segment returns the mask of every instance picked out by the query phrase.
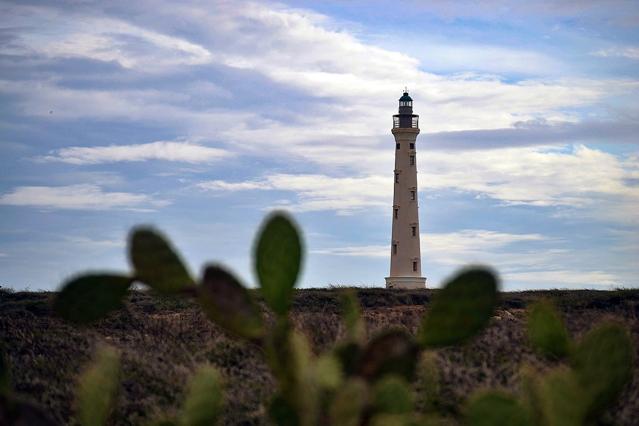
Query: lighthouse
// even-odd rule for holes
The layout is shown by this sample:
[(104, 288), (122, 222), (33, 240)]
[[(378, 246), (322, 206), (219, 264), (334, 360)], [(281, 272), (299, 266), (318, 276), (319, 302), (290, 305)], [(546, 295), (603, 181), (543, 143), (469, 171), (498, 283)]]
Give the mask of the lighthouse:
[(386, 279), (386, 288), (417, 289), (425, 288), (426, 277), (422, 277), (421, 268), (420, 241), (418, 203), (417, 172), (416, 139), (420, 131), (418, 123), (419, 116), (413, 113), (413, 101), (406, 88), (403, 95), (399, 100), (399, 113), (394, 115), (392, 133), (395, 139), (394, 197), (393, 196), (390, 274)]

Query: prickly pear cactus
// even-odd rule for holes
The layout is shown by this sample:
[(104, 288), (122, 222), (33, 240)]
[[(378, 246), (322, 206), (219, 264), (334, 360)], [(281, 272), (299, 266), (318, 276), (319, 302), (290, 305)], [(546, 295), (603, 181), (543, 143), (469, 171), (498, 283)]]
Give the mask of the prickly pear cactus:
[[(346, 291), (341, 296), (345, 336), (330, 351), (314, 355), (305, 336), (295, 330), (289, 317), (295, 288), (302, 266), (304, 244), (297, 226), (287, 214), (276, 212), (267, 217), (258, 233), (254, 247), (254, 265), (261, 295), (274, 320), (267, 322), (253, 292), (223, 266), (212, 264), (205, 266), (202, 277), (194, 281), (173, 245), (159, 231), (146, 227), (135, 228), (130, 235), (128, 249), (132, 271), (128, 273), (93, 273), (77, 276), (64, 283), (54, 303), (55, 311), (68, 322), (83, 324), (93, 322), (119, 308), (133, 282), (146, 285), (159, 294), (195, 298), (208, 318), (228, 332), (261, 348), (278, 385), (270, 401), (264, 401), (264, 411), (273, 424), (294, 426), (337, 425), (521, 425), (578, 425), (594, 421), (618, 396), (630, 379), (634, 352), (628, 332), (618, 324), (604, 323), (577, 341), (571, 340), (557, 309), (549, 301), (541, 301), (529, 307), (527, 329), (530, 343), (539, 354), (560, 364), (545, 375), (528, 366), (522, 367), (520, 393), (513, 395), (501, 390), (481, 390), (471, 396), (456, 418), (439, 413), (440, 386), (436, 360), (438, 348), (465, 344), (484, 329), (490, 320), (498, 303), (499, 280), (493, 270), (482, 267), (471, 267), (460, 271), (437, 292), (428, 306), (416, 337), (400, 329), (386, 329), (368, 339), (355, 291)], [(105, 425), (119, 393), (119, 354), (112, 348), (102, 348), (78, 380), (76, 419), (82, 426)], [(191, 378), (181, 412), (156, 419), (155, 425), (209, 425), (219, 423), (224, 410), (223, 379), (212, 366), (203, 366)], [(0, 423), (15, 423), (42, 414), (35, 408), (21, 403), (12, 395), (7, 365), (3, 361), (0, 365)]]
[[(531, 305), (528, 310), (528, 338), (534, 349), (542, 355), (557, 360), (564, 360), (563, 364), (543, 374), (526, 365), (521, 372), (523, 393), (519, 398), (503, 393), (474, 394), (467, 406), (467, 420), (469, 424), (494, 424), (513, 425), (522, 424), (560, 426), (575, 426), (593, 423), (616, 400), (626, 384), (631, 380), (633, 360), (632, 342), (625, 328), (616, 323), (604, 323), (589, 332), (578, 341), (571, 341), (558, 310), (550, 301), (542, 300)], [(503, 412), (488, 423), (483, 421), (499, 411)]]

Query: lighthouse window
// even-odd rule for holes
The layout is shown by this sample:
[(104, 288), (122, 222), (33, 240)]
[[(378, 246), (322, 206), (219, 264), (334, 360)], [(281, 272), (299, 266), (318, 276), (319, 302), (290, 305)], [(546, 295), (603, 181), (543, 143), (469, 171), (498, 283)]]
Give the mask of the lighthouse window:
[(397, 244), (395, 243), (393, 243), (392, 248), (393, 254), (396, 255), (397, 253)]
[(400, 149), (400, 145), (398, 142), (396, 145), (396, 149), (399, 150)]
[(396, 172), (395, 175), (395, 183), (399, 183), (399, 173)]
[(415, 155), (410, 155), (410, 165), (415, 165)]
[(413, 237), (417, 236), (416, 235), (416, 226), (411, 226), (411, 232)]
[(394, 208), (394, 218), (397, 219), (398, 217), (398, 208)]
[(410, 192), (411, 199), (413, 202), (416, 198), (416, 191), (412, 190)]
[(409, 147), (411, 150), (415, 149), (415, 143), (409, 143)]
[(412, 264), (413, 273), (414, 272), (418, 271), (417, 270), (417, 261), (413, 261)]

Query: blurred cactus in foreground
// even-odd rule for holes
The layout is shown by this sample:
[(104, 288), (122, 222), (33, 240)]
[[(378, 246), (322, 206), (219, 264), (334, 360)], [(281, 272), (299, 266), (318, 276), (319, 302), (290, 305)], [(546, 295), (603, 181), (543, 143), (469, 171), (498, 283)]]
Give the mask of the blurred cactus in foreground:
[[(230, 271), (217, 264), (207, 265), (200, 280), (194, 280), (178, 254), (162, 234), (148, 227), (133, 229), (129, 240), (130, 274), (93, 273), (75, 277), (63, 285), (54, 303), (54, 309), (65, 320), (78, 324), (90, 323), (119, 308), (133, 283), (140, 283), (163, 295), (195, 298), (208, 318), (227, 331), (260, 347), (278, 385), (265, 410), (274, 424), (291, 426), (340, 425), (577, 425), (595, 422), (605, 408), (614, 402), (631, 377), (633, 350), (626, 328), (614, 323), (603, 323), (577, 341), (571, 340), (559, 313), (549, 301), (539, 301), (528, 308), (528, 334), (531, 345), (539, 354), (559, 363), (555, 368), (543, 374), (526, 365), (521, 370), (521, 392), (514, 396), (502, 390), (482, 390), (470, 395), (459, 413), (442, 412), (439, 378), (435, 352), (438, 348), (464, 344), (483, 330), (489, 322), (498, 303), (499, 282), (494, 272), (481, 266), (464, 269), (446, 283), (433, 297), (415, 337), (400, 329), (384, 330), (367, 341), (365, 324), (360, 313), (360, 305), (355, 292), (345, 291), (341, 297), (345, 335), (330, 351), (314, 355), (306, 337), (292, 328), (289, 313), (303, 258), (303, 243), (297, 227), (287, 215), (275, 212), (264, 221), (254, 247), (254, 265), (265, 306), (275, 314), (268, 323), (252, 293)], [(107, 346), (101, 349), (78, 381), (76, 421), (85, 426), (104, 425), (117, 399), (120, 370), (119, 354)], [(206, 425), (219, 423), (224, 409), (223, 379), (212, 366), (203, 366), (194, 375), (187, 390), (183, 408), (176, 416), (157, 419), (156, 425)], [(8, 371), (3, 358), (0, 373), (0, 423), (18, 423), (26, 418), (46, 418), (36, 408), (22, 403), (11, 394)]]
[(105, 424), (110, 412), (113, 408), (119, 385), (120, 365), (120, 360), (119, 355), (112, 347), (104, 347), (97, 351), (96, 357), (93, 361), (80, 376), (77, 388), (77, 415), (79, 423), (86, 426), (97, 426)]

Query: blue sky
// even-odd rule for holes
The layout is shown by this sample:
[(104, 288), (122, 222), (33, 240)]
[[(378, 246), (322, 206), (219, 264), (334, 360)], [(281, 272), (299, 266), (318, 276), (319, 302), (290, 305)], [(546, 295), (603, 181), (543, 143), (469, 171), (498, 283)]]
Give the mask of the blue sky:
[(291, 211), (304, 230), (307, 253), (301, 286), (353, 285), (382, 286), (389, 267), (394, 142), (390, 128), (402, 88), (408, 85), (422, 129), (418, 141), (419, 192), (423, 271), (432, 287), (465, 263), (489, 263), (501, 273), (504, 289), (638, 287), (639, 267), (639, 5), (636, 1), (426, 2), (344, 1), (252, 2), (228, 1), (1, 2), (0, 12), (0, 285), (17, 289), (54, 289), (72, 273), (91, 269), (126, 270), (125, 240), (129, 228), (137, 224), (152, 224), (167, 232), (196, 275), (207, 260), (225, 263), (237, 271), (248, 284), (254, 283), (250, 255), (255, 231), (265, 214), (276, 207)]

